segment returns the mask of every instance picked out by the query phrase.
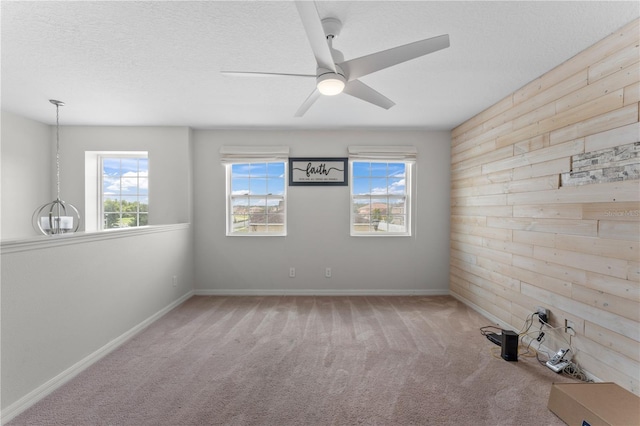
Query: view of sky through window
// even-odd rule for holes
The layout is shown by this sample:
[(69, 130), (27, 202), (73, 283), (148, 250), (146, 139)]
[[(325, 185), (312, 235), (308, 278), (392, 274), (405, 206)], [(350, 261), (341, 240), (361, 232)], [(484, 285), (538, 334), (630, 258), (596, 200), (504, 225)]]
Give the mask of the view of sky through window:
[(103, 158), (103, 195), (106, 197), (128, 199), (142, 203), (148, 204), (148, 158)]
[(374, 195), (404, 195), (405, 191), (405, 163), (359, 162), (352, 162), (353, 189), (352, 192), (355, 195), (363, 195), (367, 194)]
[[(282, 196), (285, 192), (285, 164), (281, 162), (276, 163), (252, 163), (232, 164), (231, 196), (236, 196), (249, 195), (253, 196), (260, 195), (277, 195)], [(259, 199), (252, 199), (252, 204), (259, 205), (277, 205), (279, 201), (276, 199), (261, 198)], [(235, 197), (235, 203), (247, 205), (249, 198)]]

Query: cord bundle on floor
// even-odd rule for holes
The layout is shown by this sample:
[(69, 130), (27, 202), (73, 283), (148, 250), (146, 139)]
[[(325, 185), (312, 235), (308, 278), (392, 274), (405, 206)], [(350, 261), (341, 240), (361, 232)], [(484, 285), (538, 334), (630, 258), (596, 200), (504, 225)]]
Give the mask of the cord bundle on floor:
[[(560, 336), (567, 344), (568, 348), (572, 353), (576, 353), (571, 343), (571, 339), (575, 334), (575, 330), (571, 327), (554, 327), (547, 322), (548, 318), (546, 314), (542, 316), (539, 312), (535, 312), (527, 316), (526, 320), (518, 334), (520, 342), (518, 346), (518, 355), (525, 357), (535, 357), (540, 364), (546, 367), (547, 362), (553, 357), (546, 351), (540, 348), (545, 341), (546, 331), (571, 330), (568, 341), (561, 333)], [(559, 372), (574, 379), (586, 382), (594, 382), (587, 375), (575, 362), (567, 361), (567, 365)], [(485, 326), (480, 328), (481, 335), (485, 336), (490, 341), (500, 346), (501, 335), (496, 332), (502, 333), (504, 330), (496, 326)], [(534, 323), (534, 317), (537, 316), (540, 323), (539, 329), (530, 331)], [(494, 346), (491, 350), (493, 356), (497, 358), (501, 358)], [(535, 341), (538, 345), (537, 349), (532, 347)], [(546, 359), (541, 358), (540, 354), (544, 354)], [(537, 334), (535, 338), (529, 336)], [(527, 338), (529, 343), (524, 343)]]

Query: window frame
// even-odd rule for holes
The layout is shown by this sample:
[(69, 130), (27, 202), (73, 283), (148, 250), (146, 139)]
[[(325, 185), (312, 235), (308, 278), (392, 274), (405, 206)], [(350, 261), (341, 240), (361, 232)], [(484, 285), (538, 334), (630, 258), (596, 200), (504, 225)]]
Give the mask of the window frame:
[[(225, 235), (232, 237), (261, 237), (265, 236), (278, 237), (283, 237), (287, 235), (288, 186), (288, 159), (264, 159), (257, 158), (251, 159), (224, 162), (225, 170)], [(234, 231), (233, 213), (233, 200), (242, 197), (252, 199), (281, 200), (283, 207), (282, 215), (283, 215), (282, 231), (278, 232), (263, 232), (259, 231), (249, 232), (238, 232)], [(232, 171), (233, 165), (246, 164), (246, 165), (259, 164), (282, 164), (283, 168), (282, 180), (283, 184), (283, 195), (263, 194), (232, 195), (232, 184), (233, 176)]]
[[(349, 222), (350, 236), (355, 237), (408, 237), (412, 236), (413, 209), (412, 211), (413, 185), (415, 161), (406, 159), (388, 158), (377, 158), (373, 159), (361, 158), (349, 158), (349, 185), (350, 209)], [(357, 203), (353, 202), (358, 199), (368, 199), (370, 200), (386, 198), (388, 203), (388, 199), (399, 199), (404, 198), (405, 204), (404, 208), (405, 230), (401, 232), (363, 231), (358, 231), (354, 229), (356, 216), (355, 208)], [(354, 194), (356, 179), (354, 176), (354, 163), (360, 163), (403, 164), (405, 168), (405, 188), (404, 195), (385, 194), (378, 196), (371, 194), (362, 195)], [(389, 175), (384, 177), (388, 179)]]
[[(108, 151), (85, 151), (85, 216), (84, 220), (85, 228), (85, 232), (108, 232), (143, 228), (148, 225), (135, 226), (112, 228), (104, 228), (104, 222), (103, 181), (103, 158), (143, 158), (147, 160), (148, 169), (147, 182), (150, 188), (150, 157), (148, 151)], [(149, 199), (147, 206), (147, 219), (149, 223), (151, 206), (149, 189), (148, 189), (146, 198)]]

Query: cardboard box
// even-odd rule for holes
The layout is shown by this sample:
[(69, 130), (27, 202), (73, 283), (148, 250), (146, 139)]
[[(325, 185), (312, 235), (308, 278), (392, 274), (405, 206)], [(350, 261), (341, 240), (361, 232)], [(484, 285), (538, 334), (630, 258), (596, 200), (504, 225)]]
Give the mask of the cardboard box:
[(553, 383), (548, 402), (548, 408), (561, 419), (570, 426), (635, 426), (640, 425), (640, 398), (614, 383)]

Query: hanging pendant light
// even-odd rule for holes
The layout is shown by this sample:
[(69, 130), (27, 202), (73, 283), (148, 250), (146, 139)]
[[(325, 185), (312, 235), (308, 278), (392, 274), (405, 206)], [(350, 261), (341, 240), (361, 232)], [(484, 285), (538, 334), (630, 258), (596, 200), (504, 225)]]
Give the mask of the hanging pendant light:
[(32, 217), (32, 223), (35, 230), (45, 235), (51, 235), (67, 233), (71, 233), (77, 231), (80, 225), (80, 215), (76, 207), (69, 203), (64, 202), (60, 198), (60, 167), (59, 144), (59, 107), (64, 106), (64, 102), (56, 100), (50, 100), (49, 102), (56, 106), (56, 173), (57, 195), (56, 200), (45, 204), (36, 209)]

